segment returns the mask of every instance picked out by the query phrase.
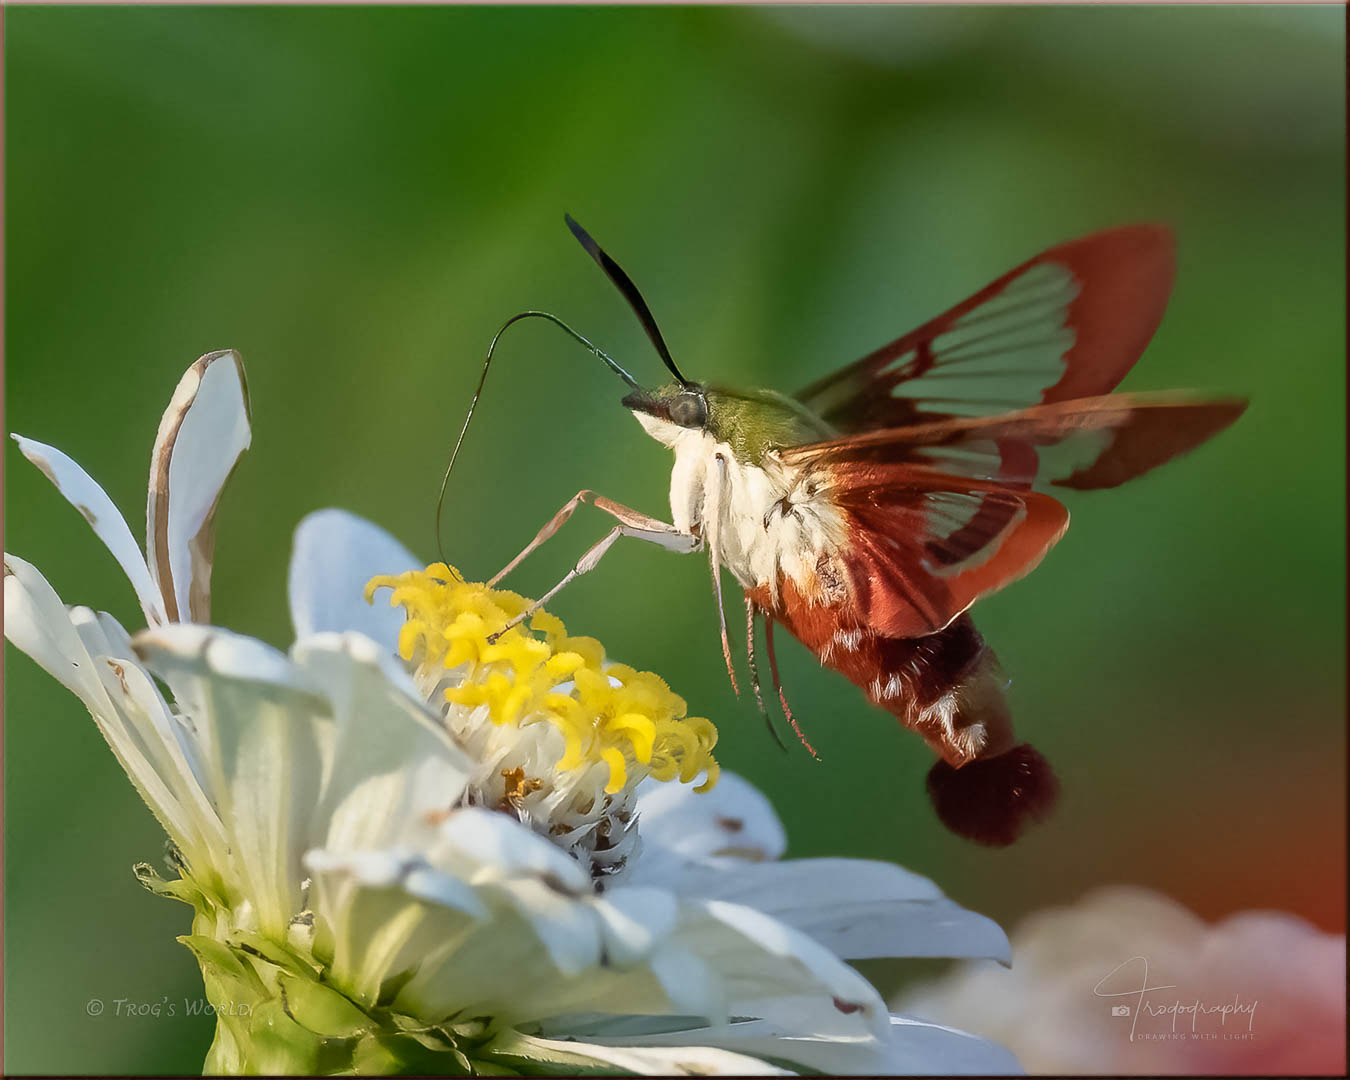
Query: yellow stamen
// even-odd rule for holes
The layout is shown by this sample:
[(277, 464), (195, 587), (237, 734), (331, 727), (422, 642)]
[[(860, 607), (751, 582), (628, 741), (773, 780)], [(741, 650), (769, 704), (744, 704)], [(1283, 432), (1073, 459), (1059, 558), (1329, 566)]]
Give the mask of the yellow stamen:
[(614, 794), (622, 790), (626, 782), (627, 776), (627, 770), (623, 754), (615, 747), (607, 747), (601, 750), (601, 758), (610, 766), (610, 780), (604, 789), (607, 794)]
[(608, 733), (625, 733), (632, 745), (638, 762), (645, 764), (650, 762), (657, 732), (656, 724), (649, 718), (638, 713), (628, 712), (607, 723), (604, 730)]
[(373, 578), (364, 589), (369, 602), (378, 588), (391, 589), (390, 605), (403, 607), (407, 618), (399, 637), (399, 653), (433, 686), (449, 671), (455, 671), (455, 684), (443, 692), (448, 702), (471, 708), (485, 705), (491, 722), (503, 726), (549, 722), (563, 735), (565, 748), (557, 767), (565, 772), (603, 761), (609, 766), (608, 794), (622, 790), (633, 773), (689, 783), (704, 773), (698, 792), (714, 786), (720, 770), (712, 754), (718, 731), (708, 719), (687, 716), (687, 704), (657, 675), (606, 661), (603, 646), (593, 638), (569, 636), (562, 620), (542, 610), (506, 631), (506, 623), (528, 609), (530, 601), (516, 594), (461, 580), (457, 572), (444, 564), (433, 564), (425, 570)]

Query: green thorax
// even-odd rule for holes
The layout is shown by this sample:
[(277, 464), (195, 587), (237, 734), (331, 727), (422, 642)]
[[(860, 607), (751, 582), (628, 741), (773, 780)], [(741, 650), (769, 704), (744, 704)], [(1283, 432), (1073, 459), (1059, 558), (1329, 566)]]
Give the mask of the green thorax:
[(826, 423), (793, 398), (771, 390), (742, 390), (710, 386), (706, 390), (708, 413), (706, 429), (716, 440), (729, 444), (738, 460), (759, 465), (770, 450), (799, 445), (831, 438), (835, 433)]

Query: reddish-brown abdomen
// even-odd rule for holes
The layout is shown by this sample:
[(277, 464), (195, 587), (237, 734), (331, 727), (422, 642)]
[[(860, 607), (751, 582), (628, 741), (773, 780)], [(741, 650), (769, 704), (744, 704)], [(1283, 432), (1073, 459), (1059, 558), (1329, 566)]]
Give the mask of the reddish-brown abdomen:
[(805, 604), (790, 582), (784, 582), (780, 604), (773, 606), (766, 587), (751, 592), (752, 599), (787, 628), (824, 663), (864, 690), (871, 702), (887, 711), (924, 738), (941, 758), (928, 775), (928, 793), (941, 820), (954, 832), (980, 843), (1000, 846), (1012, 842), (1028, 823), (1043, 819), (1054, 805), (1059, 786), (1047, 761), (1029, 745), (1014, 746), (1011, 718), (1002, 693), (1004, 681), (996, 659), (966, 613), (939, 632), (916, 638), (890, 638), (877, 635), (838, 607)]
[(1020, 744), (997, 756), (974, 761), (959, 769), (943, 761), (936, 762), (928, 774), (926, 785), (929, 797), (940, 819), (948, 829), (972, 841), (989, 846), (1006, 846), (1015, 841), (1029, 824), (1043, 821), (1053, 810), (1059, 791), (1058, 781), (1048, 761), (1031, 744)]

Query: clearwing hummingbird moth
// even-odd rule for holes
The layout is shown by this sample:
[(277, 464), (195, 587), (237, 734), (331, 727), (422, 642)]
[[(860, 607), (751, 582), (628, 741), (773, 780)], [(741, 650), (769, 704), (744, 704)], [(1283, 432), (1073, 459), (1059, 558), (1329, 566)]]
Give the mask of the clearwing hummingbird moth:
[(762, 619), (773, 684), (786, 717), (811, 752), (781, 690), (772, 631), (780, 624), (828, 666), (862, 689), (868, 699), (922, 737), (939, 757), (926, 779), (929, 797), (945, 826), (978, 844), (1004, 846), (1053, 808), (1059, 785), (1047, 761), (1029, 744), (1015, 742), (1000, 665), (970, 619), (973, 603), (1030, 572), (1066, 531), (1070, 514), (1044, 486), (1085, 490), (1118, 486), (1201, 444), (1236, 420), (1247, 404), (1242, 398), (1112, 392), (1145, 349), (1161, 320), (1174, 280), (1173, 238), (1164, 226), (1136, 225), (1107, 230), (1044, 250), (924, 325), (792, 394), (690, 381), (678, 368), (652, 314), (629, 277), (569, 215), (567, 226), (628, 301), (675, 381), (645, 390), (611, 358), (547, 312), (526, 312), (555, 322), (607, 363), (631, 388), (623, 402), (650, 436), (673, 451), (669, 524), (584, 490), (571, 499), (492, 581), (497, 582), (561, 527), (579, 505), (590, 502), (618, 522), (535, 607), (594, 566), (621, 535), (642, 538), (678, 552), (706, 551), (710, 559), (727, 670), (737, 685), (722, 605), (721, 569), (730, 570), (745, 594), (751, 683), (767, 722), (756, 662), (755, 623)]

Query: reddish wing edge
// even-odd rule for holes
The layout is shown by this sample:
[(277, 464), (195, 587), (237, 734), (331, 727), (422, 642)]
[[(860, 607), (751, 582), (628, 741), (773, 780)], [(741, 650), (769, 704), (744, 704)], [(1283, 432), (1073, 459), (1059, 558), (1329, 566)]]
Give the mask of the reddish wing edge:
[[(1033, 570), (1068, 527), (1069, 515), (1063, 505), (1048, 495), (991, 485), (981, 488), (956, 477), (902, 465), (888, 467), (882, 495), (870, 480), (855, 488), (842, 481), (833, 496), (850, 521), (850, 542), (844, 558), (852, 582), (857, 616), (873, 631), (887, 637), (918, 637), (940, 631), (982, 596), (1000, 589)], [(935, 507), (949, 493), (969, 499), (976, 508), (969, 521), (946, 534), (935, 526)]]
[[(907, 425), (954, 415), (934, 403), (925, 404), (921, 393), (905, 395), (903, 384), (919, 378), (944, 363), (933, 351), (934, 339), (953, 330), (959, 320), (995, 300), (1034, 268), (1054, 264), (1068, 271), (1079, 291), (1062, 311), (1055, 311), (1055, 326), (1071, 329), (1073, 338), (1054, 382), (1040, 389), (1040, 404), (1104, 394), (1115, 388), (1141, 355), (1161, 321), (1174, 279), (1174, 245), (1171, 230), (1161, 225), (1141, 224), (1106, 230), (1050, 248), (1002, 276), (966, 300), (900, 338), (816, 382), (794, 395), (840, 431), (849, 432)], [(1033, 327), (1004, 325), (1005, 331), (993, 333), (989, 349), (1017, 348), (1009, 339)], [(950, 360), (951, 380), (946, 387), (947, 393), (958, 386), (960, 369)], [(1001, 409), (995, 403), (983, 412), (1006, 411), (1006, 402)], [(908, 353), (915, 354), (907, 363), (895, 364)], [(1015, 404), (1032, 405), (1038, 402), (1030, 398)]]
[[(866, 471), (868, 465), (905, 464), (921, 467), (941, 466), (949, 471), (979, 470), (975, 474), (1015, 487), (1038, 481), (1078, 489), (1115, 487), (1197, 447), (1234, 422), (1248, 406), (1245, 399), (1234, 397), (1204, 398), (1182, 393), (1126, 394), (1121, 393), (1048, 404), (993, 417), (941, 421), (907, 427), (877, 430), (854, 436), (787, 448), (781, 452), (783, 461), (791, 465), (851, 466)], [(1036, 450), (1053, 446), (1096, 451), (1092, 460), (1057, 478), (1043, 477), (1048, 467)], [(998, 454), (974, 455), (964, 464), (947, 458), (945, 453), (972, 445), (997, 446)], [(1106, 440), (1099, 450), (1094, 441)]]
[[(1121, 394), (1044, 405), (999, 417), (947, 421), (879, 431), (783, 451), (784, 462), (823, 470), (832, 500), (849, 519), (850, 539), (846, 559), (860, 617), (880, 635), (916, 637), (939, 631), (981, 597), (1002, 588), (1033, 570), (1067, 528), (1068, 512), (1055, 498), (1030, 490), (1046, 447), (1088, 441), (1096, 457), (1049, 482), (1079, 489), (1117, 486), (1196, 446), (1233, 422), (1246, 406), (1240, 399), (1199, 400), (1179, 395), (1128, 395)], [(989, 446), (993, 453), (948, 461), (942, 453), (971, 444)], [(943, 468), (942, 464), (972, 467), (974, 476)]]

